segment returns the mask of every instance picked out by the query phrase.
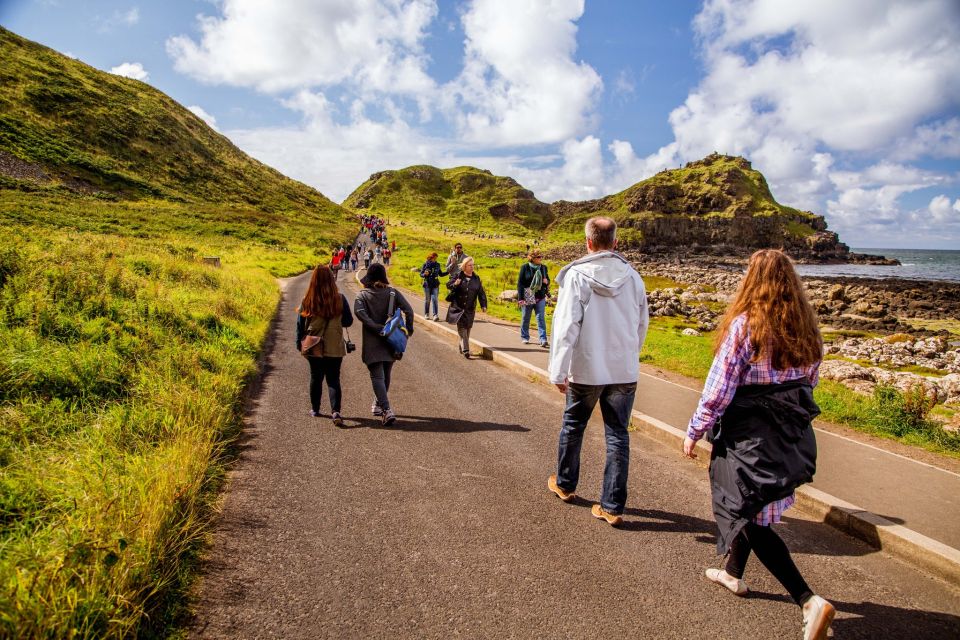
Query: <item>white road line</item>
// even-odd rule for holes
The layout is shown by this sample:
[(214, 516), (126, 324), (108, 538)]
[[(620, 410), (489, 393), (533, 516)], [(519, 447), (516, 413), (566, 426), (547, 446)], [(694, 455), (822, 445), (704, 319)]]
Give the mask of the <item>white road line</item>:
[(867, 447), (886, 454), (900, 458), (924, 466), (931, 468), (956, 477), (960, 478), (960, 473), (956, 473), (936, 466), (925, 462), (919, 461), (897, 453), (891, 452), (876, 446), (863, 442), (819, 428), (815, 428), (816, 432), (827, 434), (840, 439), (848, 441), (861, 446)]

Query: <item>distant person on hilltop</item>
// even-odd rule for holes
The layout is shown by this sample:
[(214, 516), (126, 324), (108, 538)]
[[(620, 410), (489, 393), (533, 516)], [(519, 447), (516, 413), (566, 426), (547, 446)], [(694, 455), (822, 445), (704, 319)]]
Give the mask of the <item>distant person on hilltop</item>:
[(545, 314), (546, 300), (549, 294), (549, 278), (547, 267), (542, 264), (542, 253), (536, 249), (528, 253), (528, 261), (521, 266), (518, 278), (518, 302), (521, 306), (522, 312), (520, 331), (521, 340), (522, 344), (528, 344), (530, 340), (529, 327), (532, 314), (536, 316), (540, 347), (548, 348)]
[(742, 577), (751, 550), (801, 608), (804, 639), (825, 639), (835, 614), (834, 606), (810, 590), (793, 561), (786, 545), (771, 527), (794, 502), (795, 487), (812, 480), (816, 467), (816, 443), (811, 420), (821, 412), (813, 400), (813, 387), (817, 384), (822, 356), (822, 343), (817, 317), (790, 259), (778, 249), (754, 252), (733, 303), (728, 307), (717, 333), (716, 353), (697, 409), (689, 424), (683, 447), (684, 455), (695, 459), (695, 443), (709, 432), (712, 445), (710, 472), (714, 514), (718, 527), (718, 552), (726, 555), (725, 569), (707, 569), (705, 576), (739, 596), (749, 591)]
[(461, 264), (466, 257), (467, 257), (463, 250), (463, 245), (459, 242), (457, 242), (446, 260), (445, 270), (453, 279), (459, 273)]
[(600, 403), (606, 438), (606, 461), (600, 503), (592, 506), (592, 515), (614, 526), (620, 525), (626, 502), (630, 450), (628, 428), (639, 375), (639, 354), (647, 334), (648, 314), (644, 282), (628, 261), (616, 252), (616, 223), (608, 217), (593, 217), (584, 225), (588, 255), (567, 265), (557, 276), (559, 291), (553, 319), (553, 339), (549, 367), (550, 380), (567, 397), (559, 439), (557, 473), (548, 478), (547, 487), (566, 503), (572, 501), (579, 481), (581, 447), (585, 430), (596, 403)]
[(297, 311), (296, 348), (308, 359), (311, 375), (309, 389), (311, 407), (310, 416), (319, 417), (323, 385), (325, 379), (329, 390), (332, 422), (337, 426), (342, 426), (340, 373), (342, 360), (346, 353), (343, 337), (343, 329), (353, 325), (353, 317), (347, 300), (337, 289), (334, 274), (326, 265), (319, 265), (315, 269), (306, 293)]

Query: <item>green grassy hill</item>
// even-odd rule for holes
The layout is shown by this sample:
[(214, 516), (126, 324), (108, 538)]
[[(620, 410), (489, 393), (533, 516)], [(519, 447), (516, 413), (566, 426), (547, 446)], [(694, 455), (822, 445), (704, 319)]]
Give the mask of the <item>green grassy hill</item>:
[(823, 217), (780, 204), (774, 199), (763, 175), (742, 158), (714, 154), (679, 169), (663, 171), (616, 194), (585, 202), (557, 201), (550, 206), (535, 199), (534, 194), (509, 177), (497, 177), (486, 171), (470, 167), (448, 169), (420, 166), (374, 174), (345, 200), (343, 205), (356, 211), (371, 211), (392, 220), (423, 228), (445, 228), (462, 233), (495, 233), (517, 238), (544, 237), (552, 245), (581, 241), (584, 221), (594, 215), (610, 215), (621, 225), (621, 244), (653, 252), (687, 251), (736, 255), (767, 247), (785, 248), (799, 259), (844, 259), (849, 251), (827, 227)]
[[(242, 422), (244, 398), (280, 297), (277, 276), (292, 275), (326, 258), (331, 247), (350, 240), (356, 228), (352, 214), (311, 189), (248, 157), (171, 98), (143, 83), (101, 72), (0, 28), (0, 335), (0, 637), (53, 638), (168, 637), (191, 580), (190, 561), (201, 547), (233, 440)], [(219, 256), (222, 267), (207, 265), (204, 256)]]
[(823, 217), (779, 204), (772, 195), (764, 177), (744, 158), (713, 154), (679, 169), (663, 171), (616, 194), (588, 202), (557, 202), (550, 205), (556, 221), (547, 229), (552, 240), (580, 239), (584, 221), (593, 215), (604, 214), (613, 217), (622, 228), (621, 243), (649, 251), (686, 251), (737, 255), (768, 247), (784, 248), (797, 258), (842, 259), (849, 251), (827, 227)]
[(0, 148), (37, 175), (46, 174), (47, 179), (23, 180), (8, 176), (3, 186), (33, 189), (39, 184), (99, 195), (103, 198), (135, 199), (150, 197), (182, 202), (241, 203), (274, 212), (310, 207), (338, 216), (338, 208), (320, 193), (252, 159), (174, 100), (143, 82), (105, 73), (0, 28)]
[(552, 219), (549, 205), (535, 199), (532, 192), (524, 188), (512, 178), (495, 176), (491, 172), (470, 167), (459, 167), (442, 170), (431, 166), (421, 165), (394, 171), (384, 171), (374, 174), (354, 191), (344, 202), (344, 206), (359, 211), (366, 211), (411, 224), (446, 227), (460, 231), (513, 234), (523, 236), (546, 227)]

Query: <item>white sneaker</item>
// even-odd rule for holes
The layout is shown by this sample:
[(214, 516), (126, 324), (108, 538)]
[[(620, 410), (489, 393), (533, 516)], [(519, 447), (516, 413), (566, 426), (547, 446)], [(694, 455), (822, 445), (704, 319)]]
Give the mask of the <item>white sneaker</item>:
[(372, 414), (375, 416), (381, 416), (383, 415), (383, 411), (377, 402), (374, 402), (372, 406)]
[(529, 344), (530, 342), (530, 340), (528, 339), (522, 338), (521, 341), (522, 344)]
[(804, 640), (824, 640), (828, 637), (828, 633), (836, 612), (834, 606), (820, 596), (814, 595), (802, 606)]
[(738, 596), (745, 596), (749, 590), (745, 582), (741, 579), (735, 578), (722, 569), (708, 568), (705, 572), (706, 577), (710, 580), (726, 588)]
[(438, 321), (440, 320), (439, 315), (435, 314), (434, 313), (433, 319), (434, 321)]

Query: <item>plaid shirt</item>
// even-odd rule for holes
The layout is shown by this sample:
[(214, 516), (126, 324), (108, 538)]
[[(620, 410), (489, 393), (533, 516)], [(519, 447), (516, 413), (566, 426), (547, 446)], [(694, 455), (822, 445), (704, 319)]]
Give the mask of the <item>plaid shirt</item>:
[[(805, 367), (794, 367), (782, 370), (774, 369), (769, 359), (751, 363), (754, 353), (750, 339), (750, 333), (745, 314), (741, 314), (731, 322), (728, 332), (715, 357), (706, 381), (698, 407), (688, 426), (687, 435), (694, 441), (701, 439), (716, 423), (732, 400), (739, 386), (777, 384), (805, 377), (815, 386), (818, 382), (820, 361)], [(763, 526), (779, 522), (783, 512), (793, 504), (795, 499), (793, 495), (766, 505), (756, 517), (755, 522)]]

